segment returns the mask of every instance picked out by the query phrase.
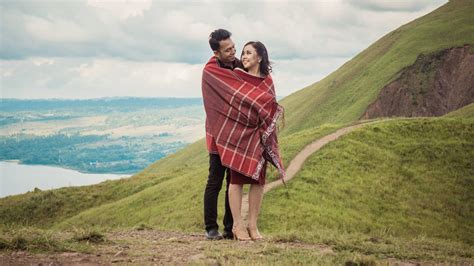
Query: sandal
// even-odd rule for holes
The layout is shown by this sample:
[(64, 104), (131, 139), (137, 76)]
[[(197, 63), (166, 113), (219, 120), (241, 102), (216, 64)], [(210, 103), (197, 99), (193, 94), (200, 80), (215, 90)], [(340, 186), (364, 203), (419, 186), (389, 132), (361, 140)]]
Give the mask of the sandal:
[(251, 229), (248, 227), (247, 226), (248, 233), (251, 239), (255, 241), (264, 240), (264, 238), (259, 232), (257, 228), (253, 229)]
[(249, 235), (247, 230), (244, 230), (241, 226), (237, 226), (233, 228), (232, 231), (234, 239), (234, 240), (245, 241), (250, 241), (251, 239)]

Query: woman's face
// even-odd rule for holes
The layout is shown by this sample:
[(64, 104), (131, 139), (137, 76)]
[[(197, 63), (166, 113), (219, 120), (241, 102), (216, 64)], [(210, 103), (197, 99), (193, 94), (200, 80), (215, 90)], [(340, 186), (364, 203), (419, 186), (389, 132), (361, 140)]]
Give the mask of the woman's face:
[(243, 65), (246, 69), (250, 69), (254, 67), (259, 65), (261, 59), (260, 55), (259, 57), (256, 50), (252, 45), (248, 44), (250, 45), (245, 46), (242, 52), (241, 59)]

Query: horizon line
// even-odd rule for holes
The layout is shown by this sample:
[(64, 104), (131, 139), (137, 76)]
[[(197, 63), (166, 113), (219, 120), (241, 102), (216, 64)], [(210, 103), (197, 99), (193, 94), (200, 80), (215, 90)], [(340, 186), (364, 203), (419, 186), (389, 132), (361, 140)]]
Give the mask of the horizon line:
[[(36, 100), (40, 101), (61, 100), (67, 101), (88, 100), (108, 100), (113, 99), (111, 100), (128, 99), (200, 99), (204, 98), (202, 96), (198, 97), (190, 97), (168, 96), (157, 96), (153, 97), (133, 96), (105, 96), (107, 97), (87, 98), (6, 98), (2, 97), (1, 96), (0, 101), (9, 100), (17, 100), (32, 101)], [(277, 96), (277, 100), (279, 97), (280, 99), (285, 97), (289, 95), (285, 95), (283, 96)]]

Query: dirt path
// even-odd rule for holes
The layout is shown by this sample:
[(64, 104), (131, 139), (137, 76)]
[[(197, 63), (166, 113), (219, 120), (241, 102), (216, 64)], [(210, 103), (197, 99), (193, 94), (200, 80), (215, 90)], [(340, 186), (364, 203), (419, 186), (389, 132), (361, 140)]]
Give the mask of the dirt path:
[[(331, 134), (325, 136), (313, 142), (308, 145), (301, 151), (295, 156), (288, 166), (286, 170), (286, 177), (283, 179), (287, 182), (292, 179), (301, 168), (308, 157), (328, 143), (335, 140), (344, 135), (369, 123), (361, 123), (343, 128), (342, 128)], [(264, 194), (271, 190), (279, 186), (283, 185), (282, 180), (277, 180), (266, 184), (264, 188)], [(242, 216), (246, 221), (248, 214), (248, 194), (243, 196), (242, 209)]]
[[(265, 241), (254, 242), (226, 240), (214, 241), (206, 241), (202, 232), (196, 233), (173, 232), (154, 230), (122, 230), (105, 233), (105, 243), (90, 244), (92, 251), (88, 252), (67, 252), (35, 253), (24, 251), (0, 251), (0, 265), (70, 265), (85, 264), (89, 265), (108, 264), (160, 265), (165, 264), (208, 264), (215, 265), (231, 263), (243, 264), (248, 259), (263, 262), (267, 259), (273, 259), (277, 256), (285, 257), (292, 256), (303, 256), (307, 258), (325, 256), (334, 256), (334, 253), (330, 247), (324, 245), (305, 243), (294, 241), (286, 241), (279, 239), (269, 239)], [(63, 242), (71, 238), (67, 233), (62, 233)]]

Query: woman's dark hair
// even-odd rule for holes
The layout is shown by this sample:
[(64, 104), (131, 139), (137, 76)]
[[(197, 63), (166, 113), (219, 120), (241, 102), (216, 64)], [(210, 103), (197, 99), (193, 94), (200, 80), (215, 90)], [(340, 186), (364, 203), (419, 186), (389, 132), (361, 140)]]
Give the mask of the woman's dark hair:
[(220, 47), (219, 42), (223, 40), (225, 40), (231, 37), (232, 33), (224, 29), (217, 29), (210, 34), (209, 38), (209, 42), (210, 46), (213, 51), (218, 51)]
[(261, 42), (257, 41), (249, 41), (244, 45), (244, 49), (247, 45), (253, 45), (251, 46), (255, 48), (257, 55), (261, 57), (262, 59), (259, 65), (259, 67), (260, 73), (266, 76), (272, 72), (272, 68), (271, 64), (266, 47)]

